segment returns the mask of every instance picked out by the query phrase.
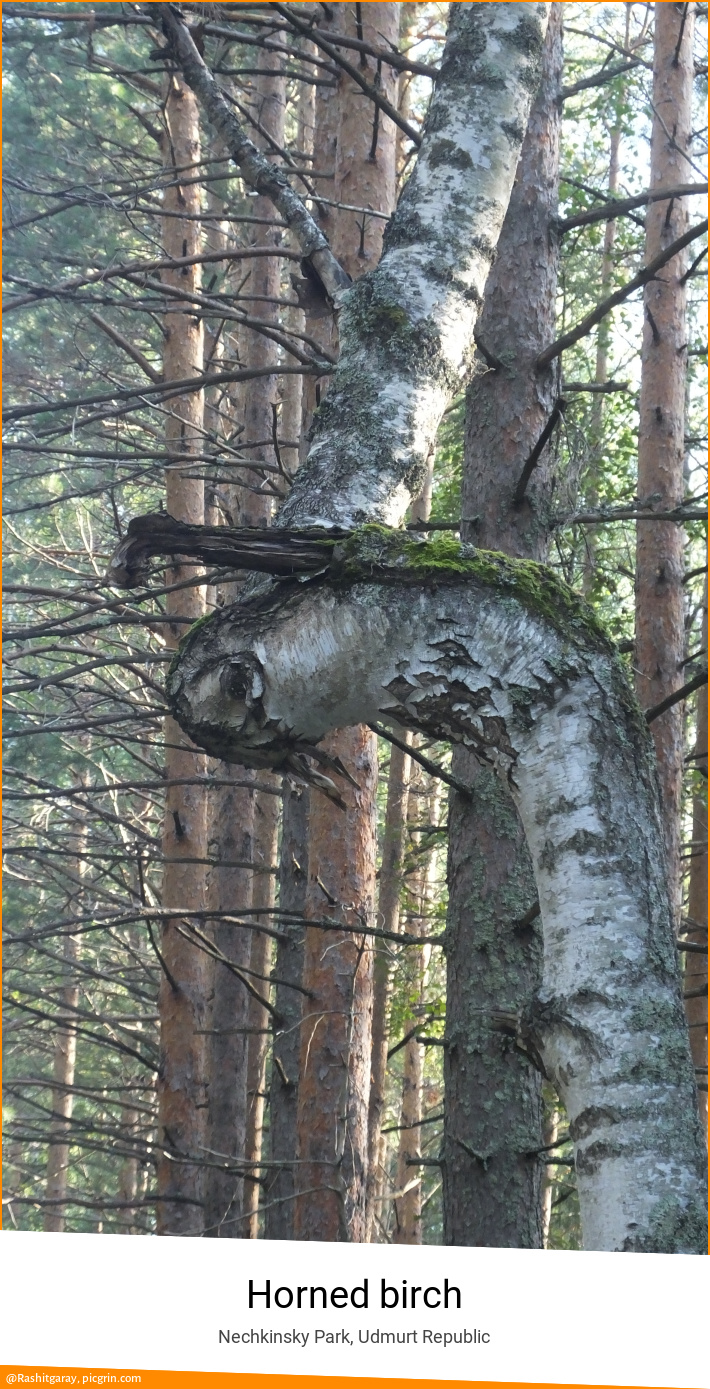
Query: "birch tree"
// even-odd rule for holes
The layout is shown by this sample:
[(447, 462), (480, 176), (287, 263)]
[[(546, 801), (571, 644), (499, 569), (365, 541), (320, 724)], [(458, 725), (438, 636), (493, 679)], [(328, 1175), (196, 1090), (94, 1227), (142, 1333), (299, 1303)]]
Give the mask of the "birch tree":
[(421, 486), (440, 417), (469, 369), (478, 307), (508, 201), (539, 70), (548, 6), (535, 4), (456, 5), (418, 159), (389, 228), (380, 266), (347, 292), (327, 249), (282, 182), (253, 159), (182, 26), (169, 17), (164, 23), (188, 81), (201, 93), (242, 169), (272, 193), (324, 283), (341, 305), (341, 359), (318, 419), (310, 453), (277, 520), (282, 532), (311, 530), (307, 539), (284, 534), (271, 567), (293, 572), (294, 556), (319, 551), (312, 581), (271, 584), (191, 631), (172, 667), (167, 685), (176, 717), (187, 734), (214, 755), (322, 779), (324, 759), (318, 745), (332, 728), (380, 718), (447, 740), (472, 745), (510, 786), (526, 833), (538, 889), (544, 938), (543, 980), (537, 997), (512, 1024), (561, 1094), (574, 1142), (586, 1249), (690, 1251), (704, 1250), (705, 1205), (695, 1092), (663, 857), (652, 744), (613, 647), (584, 603), (542, 567), (444, 541), (417, 542), (396, 529)]

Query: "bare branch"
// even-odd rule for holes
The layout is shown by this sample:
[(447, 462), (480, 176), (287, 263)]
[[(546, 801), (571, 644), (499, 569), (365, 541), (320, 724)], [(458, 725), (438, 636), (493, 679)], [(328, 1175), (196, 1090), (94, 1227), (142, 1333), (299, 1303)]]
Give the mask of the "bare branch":
[(295, 236), (303, 253), (333, 304), (337, 305), (341, 294), (350, 285), (350, 279), (333, 254), (324, 235), (287, 179), (282, 169), (268, 161), (247, 136), (200, 55), (187, 26), (182, 20), (176, 7), (168, 4), (147, 6), (159, 21), (168, 42), (167, 57), (174, 57), (181, 68), (186, 81), (200, 100), (211, 122), (222, 138), (247, 185), (271, 200)]
[(658, 201), (686, 196), (704, 195), (709, 191), (707, 183), (685, 184), (663, 189), (650, 190), (624, 199), (615, 199), (599, 206), (563, 219), (557, 221), (557, 231), (563, 234), (571, 229), (604, 221), (609, 221), (636, 208)]
[(626, 299), (636, 290), (654, 278), (659, 270), (696, 239), (707, 232), (708, 228), (708, 219), (692, 227), (662, 252), (630, 281), (603, 301), (572, 329), (547, 348), (538, 358), (536, 364), (537, 370), (541, 370), (568, 348), (585, 336), (615, 307)]

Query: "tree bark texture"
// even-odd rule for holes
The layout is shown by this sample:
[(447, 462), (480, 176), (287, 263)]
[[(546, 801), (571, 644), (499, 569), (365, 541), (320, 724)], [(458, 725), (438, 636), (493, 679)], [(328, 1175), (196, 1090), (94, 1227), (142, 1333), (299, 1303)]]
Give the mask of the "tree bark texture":
[[(362, 1243), (366, 1237), (366, 1216), (373, 959), (369, 941), (354, 951), (352, 936), (332, 937), (324, 954), (321, 932), (306, 937), (304, 983), (325, 1010), (317, 1021), (304, 1024), (300, 1057), (310, 1068), (311, 1084), (305, 1084), (302, 1073), (299, 1095), (298, 1139), (300, 1196), (296, 1205), (296, 1227), (302, 1238), (345, 1238)], [(326, 915), (341, 921), (344, 909), (372, 923), (375, 897), (377, 740), (367, 727), (340, 729), (326, 740), (325, 752), (340, 761), (360, 787), (357, 796), (348, 796), (338, 824), (318, 793), (313, 794), (309, 830), (307, 915)], [(376, 118), (349, 74), (341, 74), (334, 97), (317, 105), (315, 147), (330, 143), (334, 159), (334, 201), (390, 213), (395, 205), (395, 126), (378, 112)], [(333, 208), (326, 219), (331, 249), (354, 281), (380, 258), (383, 220)], [(374, 3), (361, 13), (364, 40), (396, 43), (398, 33), (397, 5)], [(323, 1204), (316, 1192), (304, 1193), (317, 1184), (316, 1170), (307, 1160), (319, 1155), (331, 1157), (342, 1150), (344, 1164), (336, 1179), (343, 1185), (342, 1209), (333, 1196)], [(333, 1069), (333, 1056), (340, 1054), (347, 1075), (339, 1078), (337, 1064), (327, 1091), (332, 1102), (330, 1114), (315, 1115), (312, 1077)], [(335, 18), (336, 31), (355, 36), (356, 16), (349, 6), (341, 6)], [(379, 75), (384, 95), (395, 97), (397, 76), (388, 69)], [(352, 993), (353, 1021), (343, 1031), (343, 1002)], [(337, 349), (337, 329), (326, 320), (324, 326), (331, 349)], [(327, 1220), (330, 1234), (317, 1236), (305, 1233)], [(363, 55), (363, 62), (375, 76), (375, 63)], [(332, 1187), (334, 1174), (323, 1173)], [(324, 116), (323, 135), (317, 119)], [(325, 1105), (324, 1092), (315, 1103)]]
[[(256, 1175), (262, 1154), (266, 1090), (266, 1062), (270, 1015), (266, 1008), (252, 995), (249, 1004), (248, 1022), (249, 1026), (247, 1060), (247, 1120), (245, 1154), (246, 1160)], [(254, 924), (268, 927), (272, 922), (267, 910), (274, 906), (275, 885), (274, 872), (277, 852), (279, 800), (275, 794), (257, 793), (254, 823), (254, 845), (257, 865), (264, 870), (255, 875), (252, 892), (252, 906), (260, 912)], [(272, 938), (261, 931), (255, 929), (252, 933), (250, 964), (252, 986), (268, 1001), (271, 991)], [(259, 1183), (247, 1181), (244, 1201), (245, 1219), (244, 1237), (259, 1238)], [(279, 780), (274, 778), (275, 791)]]
[[(252, 995), (248, 1008), (247, 1089), (246, 1160), (255, 1170), (261, 1155), (263, 1133), (268, 1013)], [(278, 401), (277, 374), (256, 379), (245, 394), (245, 425), (243, 450), (253, 463), (273, 464), (278, 457), (272, 441), (274, 434), (278, 437)], [(262, 70), (255, 80), (252, 106), (263, 133), (264, 144), (270, 139), (278, 146), (284, 146), (286, 87), (282, 55), (269, 50), (259, 51), (259, 66)], [(253, 315), (276, 328), (280, 316), (277, 301), (281, 295), (281, 263), (277, 257), (253, 260), (246, 292), (254, 297)], [(272, 868), (275, 860), (278, 811), (278, 797), (256, 792), (254, 808), (254, 861), (262, 868)], [(273, 512), (273, 495), (258, 483), (258, 474), (246, 472), (240, 494), (240, 524), (268, 527)], [(257, 931), (252, 935), (250, 967), (254, 975), (252, 983), (268, 1000), (270, 987), (260, 976), (269, 976), (271, 963), (271, 938)], [(249, 367), (278, 367), (279, 351), (274, 342), (256, 331), (247, 334), (244, 348)], [(243, 1237), (257, 1238), (259, 1185), (247, 1180), (244, 1197)], [(253, 880), (252, 905), (262, 909), (273, 905), (274, 878), (270, 873), (261, 873)], [(273, 206), (269, 198), (260, 194), (253, 201), (253, 215), (267, 219), (273, 216)], [(281, 245), (282, 233), (278, 228), (258, 227), (259, 244)]]
[(318, 414), (310, 453), (276, 522), (283, 526), (329, 525), (352, 527), (369, 520), (397, 525), (425, 481), (428, 461), (442, 413), (464, 383), (472, 362), (472, 334), (512, 187), (517, 160), (539, 74), (548, 6), (461, 3), (451, 9), (449, 33), (417, 163), (388, 225), (380, 264), (344, 295), (340, 321), (341, 350), (339, 364)]
[[(500, 1247), (542, 1247), (541, 1183), (544, 1169), (534, 1154), (543, 1146), (541, 1080), (533, 1062), (495, 1023), (500, 1010), (522, 1008), (536, 995), (542, 971), (542, 944), (538, 921), (519, 927), (537, 898), (532, 864), (513, 798), (494, 772), (463, 745), (453, 749), (452, 771), (473, 793), (472, 799), (450, 792), (447, 945), (447, 1028), (456, 1045), (445, 1050), (444, 1235), (446, 1243)], [(559, 390), (557, 362), (538, 373), (534, 365), (543, 346), (554, 338), (558, 259), (554, 226), (557, 213), (562, 42), (561, 6), (553, 4), (543, 52), (541, 85), (531, 113), (494, 266), (488, 279), (478, 333), (482, 353), (489, 350), (501, 365), (476, 377), (468, 391), (462, 496), (465, 536), (488, 549), (539, 560), (547, 553), (554, 452), (548, 444), (533, 474), (522, 504), (513, 501), (522, 468), (545, 427)]]
[[(683, 498), (685, 382), (687, 365), (686, 290), (682, 280), (688, 261), (687, 251), (673, 258), (645, 288), (641, 378), (638, 477), (639, 498), (651, 498), (659, 510), (673, 509)], [(637, 694), (644, 709), (656, 705), (684, 683), (681, 665), (684, 657), (683, 529), (672, 521), (637, 526), (636, 563), (636, 646)], [(693, 42), (694, 10), (682, 4), (665, 3), (655, 6), (655, 24), (650, 188), (671, 186), (687, 175), (686, 152), (692, 128)], [(652, 727), (661, 784), (668, 870), (675, 918), (679, 924), (681, 902), (680, 817), (683, 763), (683, 706), (678, 703), (655, 720)], [(650, 203), (646, 216), (646, 261), (650, 261), (688, 229), (687, 200)]]
[(309, 788), (298, 786), (285, 779), (284, 786), (279, 881), (279, 904), (281, 912), (292, 913), (296, 920), (293, 924), (283, 917), (279, 917), (279, 928), (289, 939), (278, 943), (274, 973), (277, 979), (274, 1000), (277, 1017), (273, 1042), (270, 1094), (270, 1158), (273, 1163), (283, 1162), (283, 1166), (269, 1169), (265, 1174), (265, 1237), (269, 1239), (294, 1239), (295, 1172), (301, 1023), (304, 999), (302, 992), (305, 930), (298, 918), (305, 916), (308, 869), (308, 836)]
[[(204, 955), (189, 937), (189, 922), (179, 915), (164, 922), (160, 947), (163, 961), (160, 991), (159, 1138), (157, 1228), (159, 1234), (199, 1235), (203, 1228), (203, 1190), (199, 1163), (204, 1155), (206, 1091), (204, 1045), (204, 1013), (209, 976)], [(206, 813), (203, 787), (168, 785), (163, 833), (164, 870), (161, 905), (181, 912), (205, 906), (206, 869), (193, 862), (206, 857)], [(200, 154), (199, 119), (196, 98), (178, 75), (169, 77), (165, 113), (165, 164), (168, 169), (195, 164)], [(198, 184), (176, 184), (165, 190), (165, 211), (175, 214), (163, 220), (163, 249), (174, 258), (196, 255), (201, 251)], [(166, 316), (163, 370), (166, 382), (201, 374), (203, 362), (203, 333), (201, 321), (177, 307)], [(202, 452), (203, 393), (177, 398), (168, 407), (165, 432), (167, 450)], [(169, 514), (179, 520), (200, 525), (204, 518), (202, 481), (178, 464), (166, 469), (166, 507)], [(171, 717), (165, 724), (165, 769), (168, 782), (205, 775), (206, 761)], [(204, 593), (198, 586), (166, 595), (168, 615), (195, 620), (204, 614)], [(199, 291), (200, 267), (190, 266), (178, 271), (163, 271), (166, 283), (190, 291)], [(166, 572), (166, 584), (176, 584), (191, 576), (195, 569), (176, 563)], [(183, 623), (165, 626), (166, 645), (176, 647), (185, 630)]]
[[(389, 1042), (389, 1012), (396, 959), (391, 942), (380, 941), (375, 947), (373, 969), (373, 1009), (371, 1079), (368, 1121), (368, 1240), (375, 1240), (378, 1220), (383, 1216), (382, 1205), (386, 1174), (384, 1166), (385, 1144), (381, 1131), (386, 1094), (387, 1065)], [(381, 858), (377, 924), (380, 929), (396, 934), (399, 930), (411, 766), (411, 759), (407, 753), (392, 745), (391, 752)], [(405, 733), (405, 741), (411, 741), (411, 734)]]
[[(392, 1242), (399, 1244), (422, 1244), (422, 1193), (421, 1170), (413, 1165), (421, 1155), (423, 1106), (424, 1050), (418, 1036), (412, 1036), (405, 1043), (396, 1184), (395, 1219)], [(406, 928), (409, 934), (426, 935), (435, 891), (436, 856), (431, 839), (425, 848), (414, 840), (419, 861), (416, 870), (408, 885), (411, 906)], [(411, 1014), (404, 1024), (407, 1033), (416, 1018), (422, 1018), (427, 974), (432, 946), (424, 944), (421, 949), (411, 953), (407, 960), (413, 1004)], [(418, 814), (412, 814), (413, 804), (410, 799), (410, 831), (415, 833), (422, 818), (422, 801), (427, 825), (437, 825), (439, 817), (440, 783), (430, 781), (428, 789), (424, 773), (417, 776)]]
[[(511, 786), (530, 848), (544, 931), (544, 971), (538, 999), (519, 1014), (502, 1010), (499, 1023), (536, 1054), (566, 1106), (576, 1153), (585, 1248), (697, 1252), (705, 1248), (703, 1165), (693, 1074), (663, 865), (652, 747), (645, 720), (631, 694), (615, 649), (584, 602), (541, 565), (463, 547), (448, 537), (430, 543), (370, 525), (335, 546), (329, 570), (309, 583), (269, 584), (189, 633), (166, 684), (180, 724), (212, 753), (276, 769), (301, 756), (323, 757), (321, 742), (335, 728), (384, 719), (441, 740), (468, 742)], [(369, 324), (346, 310), (341, 318), (342, 364), (306, 468), (300, 469), (288, 504), (291, 525), (397, 517), (420, 488), (435, 428), (471, 352), (476, 297), (502, 224), (539, 69), (547, 12), (543, 5), (456, 5), (421, 156), (393, 223), (410, 239), (386, 252), (376, 272), (349, 291), (349, 302), (390, 275), (394, 309), (417, 302), (418, 342), (436, 332), (436, 351), (401, 363), (386, 315)], [(343, 406), (354, 363), (365, 372), (358, 419)], [(342, 467), (334, 480), (325, 475), (326, 443)], [(338, 486), (346, 499), (339, 513), (334, 498)]]
[[(372, 999), (372, 953), (369, 939), (357, 930), (372, 927), (374, 916), (376, 758), (372, 757), (370, 732), (356, 743), (360, 729), (348, 729), (350, 744), (349, 764), (358, 789), (348, 783), (343, 792), (347, 810), (338, 814), (321, 792), (312, 791), (311, 800), (306, 917), (341, 922), (347, 929), (340, 933), (307, 927), (303, 979), (311, 994), (303, 1013), (299, 1072), (297, 1197), (294, 1230), (296, 1239), (364, 1242)], [(338, 730), (333, 741), (342, 748), (342, 733)]]
[[(519, 1013), (502, 1005), (496, 1024), (538, 1058), (564, 1103), (574, 1141), (585, 1249), (697, 1252), (705, 1249), (703, 1162), (693, 1074), (664, 872), (653, 750), (645, 720), (628, 688), (621, 661), (589, 608), (543, 567), (440, 541), (427, 543), (367, 528), (341, 546), (338, 577), (265, 595), (221, 614), (189, 636), (169, 683), (176, 711), (187, 730), (208, 744), (227, 738), (245, 763), (279, 765), (295, 747), (316, 746), (335, 725), (383, 719), (443, 740), (468, 743), (496, 770), (513, 792), (532, 857), (544, 931), (544, 975), (537, 998)], [(302, 1087), (318, 1083), (302, 1052)], [(329, 933), (316, 946), (314, 927), (309, 947), (326, 959)], [(319, 1085), (335, 1084), (340, 1057)], [(466, 1042), (457, 1036), (446, 1039), (452, 1052)], [(345, 1017), (349, 996), (336, 1000)]]
[[(204, 1175), (205, 1236), (215, 1238), (242, 1238), (244, 1182), (242, 1168), (246, 1137), (246, 1084), (249, 996), (240, 975), (250, 964), (251, 932), (216, 915), (211, 922), (211, 938), (220, 956), (240, 973), (217, 960), (211, 963), (211, 985), (208, 995), (206, 1049), (207, 1099), (205, 1148), (208, 1162)], [(237, 915), (251, 906), (252, 874), (247, 865), (254, 861), (254, 791), (247, 785), (252, 775), (246, 768), (219, 761), (214, 766), (215, 779), (223, 784), (207, 789), (208, 876), (207, 903), (217, 914), (226, 911)], [(234, 525), (241, 517), (242, 492), (236, 483), (219, 481), (205, 487), (205, 521), (215, 528)], [(205, 405), (205, 424), (211, 442), (218, 444), (233, 418), (241, 422), (245, 414), (244, 388), (234, 387), (227, 397), (210, 390)], [(240, 356), (240, 331), (230, 333), (225, 323), (219, 332), (206, 334), (205, 359), (214, 370), (227, 352)], [(229, 239), (229, 223), (221, 220), (216, 227), (209, 226), (204, 240), (209, 250), (227, 250)], [(238, 599), (241, 583), (224, 582), (209, 595), (217, 607)], [(208, 189), (208, 209), (219, 216), (224, 210), (224, 185), (219, 182)], [(227, 155), (218, 136), (213, 143), (214, 156)]]

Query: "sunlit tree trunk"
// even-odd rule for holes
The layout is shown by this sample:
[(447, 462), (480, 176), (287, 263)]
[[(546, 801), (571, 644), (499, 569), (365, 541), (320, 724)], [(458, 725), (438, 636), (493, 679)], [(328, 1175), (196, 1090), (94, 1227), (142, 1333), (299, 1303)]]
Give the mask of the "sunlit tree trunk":
[[(421, 1169), (414, 1165), (421, 1155), (423, 1106), (424, 1050), (416, 1035), (405, 1043), (396, 1188), (399, 1194), (395, 1200), (395, 1224), (391, 1242), (402, 1244), (420, 1244), (422, 1240), (422, 1192)], [(414, 839), (414, 848), (421, 856), (415, 873), (408, 886), (413, 910), (406, 923), (409, 934), (428, 935), (428, 919), (435, 894), (436, 857), (434, 844), (430, 838), (425, 850)], [(409, 972), (412, 979), (414, 1010), (405, 1023), (406, 1031), (410, 1031), (414, 1020), (422, 1017), (427, 971), (432, 947), (425, 944), (411, 959)], [(417, 820), (433, 825), (438, 823), (440, 792), (440, 784), (432, 783), (427, 796), (425, 776), (417, 778), (420, 794), (417, 812), (413, 815), (410, 800), (410, 828), (416, 832)], [(424, 805), (420, 796), (424, 790)]]
[[(459, 780), (472, 788), (473, 799), (451, 792), (449, 848), (449, 910), (447, 930), (447, 1047), (445, 1053), (444, 1227), (446, 1241), (455, 1244), (538, 1247), (542, 1245), (541, 1165), (534, 1155), (542, 1146), (541, 1079), (532, 1062), (497, 1026), (496, 1015), (535, 996), (542, 970), (539, 922), (525, 922), (537, 898), (532, 863), (513, 799), (493, 770), (466, 747), (455, 747), (451, 766)], [(550, 415), (559, 389), (557, 364), (537, 373), (533, 363), (544, 345), (554, 339), (558, 254), (554, 231), (557, 208), (559, 145), (559, 90), (562, 60), (561, 7), (553, 4), (545, 43), (541, 86), (531, 116), (477, 332), (481, 354), (489, 353), (501, 364), (478, 376), (468, 391), (462, 503), (465, 536), (484, 548), (539, 560), (546, 557), (554, 451), (547, 447), (521, 504), (513, 499), (522, 470)]]
[[(247, 1163), (256, 1177), (262, 1152), (266, 1090), (266, 1062), (270, 1015), (252, 994), (250, 1000), (247, 1063), (247, 1123), (245, 1153)], [(272, 918), (265, 914), (274, 904), (275, 888), (274, 869), (276, 861), (278, 830), (278, 796), (257, 792), (255, 809), (254, 836), (255, 863), (260, 871), (255, 872), (252, 890), (252, 907), (260, 912), (254, 927), (272, 925)], [(269, 1001), (271, 990), (269, 982), (272, 959), (272, 939), (264, 932), (254, 928), (252, 935), (250, 966), (252, 973), (251, 983), (261, 996)], [(247, 1180), (244, 1201), (245, 1220), (244, 1237), (257, 1238), (259, 1233), (259, 1182)], [(276, 790), (278, 778), (270, 778)]]
[[(686, 289), (682, 279), (689, 259), (685, 251), (670, 261), (645, 287), (639, 430), (638, 495), (659, 510), (674, 509), (682, 499), (684, 487), (685, 378), (687, 366)], [(683, 684), (682, 662), (684, 658), (683, 527), (670, 522), (637, 523), (636, 574), (636, 650), (637, 692), (642, 708), (651, 708)], [(662, 3), (655, 5), (655, 25), (650, 187), (655, 188), (677, 184), (687, 177), (688, 167), (685, 156), (691, 133), (694, 8), (685, 4)], [(683, 706), (678, 703), (652, 722), (661, 785), (668, 873), (677, 925), (681, 909), (680, 814), (683, 765)], [(650, 203), (646, 215), (646, 258), (648, 262), (687, 230), (687, 200)]]
[[(73, 1108), (77, 1043), (76, 1012), (79, 1002), (79, 990), (76, 966), (79, 958), (79, 938), (68, 933), (63, 940), (63, 982), (59, 990), (60, 1012), (54, 1047), (51, 1100), (52, 1116), (47, 1162), (45, 1196), (48, 1203), (44, 1210), (43, 1227), (46, 1232), (63, 1232), (66, 1228), (66, 1209), (62, 1203), (67, 1194), (71, 1143), (70, 1131)], [(81, 816), (75, 830), (70, 836), (71, 857), (67, 869), (75, 881), (68, 903), (72, 915), (79, 916), (81, 911), (82, 885), (86, 864), (83, 854), (86, 850), (87, 828)]]
[[(205, 956), (189, 938), (189, 920), (179, 915), (165, 920), (161, 936), (159, 1131), (157, 1230), (161, 1234), (199, 1235), (203, 1227), (201, 1166), (205, 1133), (204, 1018), (208, 978)], [(206, 859), (205, 788), (198, 786), (168, 785), (162, 842), (164, 859), (162, 906), (179, 912), (205, 908), (205, 867), (197, 861)], [(165, 168), (193, 166), (200, 156), (198, 107), (191, 91), (177, 75), (169, 77), (165, 109)], [(165, 212), (186, 215), (163, 218), (163, 252), (178, 258), (200, 253), (201, 247), (199, 184), (178, 181), (165, 189)], [(163, 369), (166, 381), (199, 375), (203, 362), (203, 323), (176, 304), (166, 315)], [(166, 447), (182, 454), (202, 451), (203, 393), (199, 392), (169, 402), (165, 425)], [(194, 524), (203, 523), (203, 483), (181, 463), (166, 469), (166, 509), (172, 517)], [(165, 719), (165, 767), (168, 782), (205, 775), (206, 760), (171, 718)], [(204, 594), (199, 587), (187, 587), (166, 595), (167, 612), (177, 620), (165, 628), (167, 646), (175, 648), (190, 622), (204, 615)], [(165, 282), (185, 290), (200, 289), (200, 267), (164, 272)], [(195, 569), (176, 562), (166, 573), (166, 584), (178, 584), (192, 575)]]
[[(383, 941), (375, 947), (373, 974), (372, 1062), (368, 1122), (368, 1240), (376, 1239), (378, 1222), (383, 1215), (385, 1140), (381, 1132), (386, 1093), (387, 1059), (390, 1036), (389, 1015), (396, 958), (393, 952), (393, 943)], [(377, 922), (380, 929), (393, 933), (399, 930), (411, 764), (409, 754), (393, 745), (391, 751), (381, 859)], [(411, 742), (411, 733), (404, 733), (404, 741)]]

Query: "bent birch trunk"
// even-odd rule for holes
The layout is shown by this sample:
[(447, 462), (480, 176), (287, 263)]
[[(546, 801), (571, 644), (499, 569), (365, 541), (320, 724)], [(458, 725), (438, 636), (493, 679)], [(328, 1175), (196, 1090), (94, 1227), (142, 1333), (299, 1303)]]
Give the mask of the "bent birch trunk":
[(425, 543), (378, 527), (368, 527), (337, 547), (329, 574), (310, 583), (286, 582), (214, 617), (188, 635), (168, 682), (178, 722), (213, 755), (275, 769), (311, 751), (332, 727), (383, 720), (473, 748), (509, 785), (525, 829), (539, 894), (545, 942), (541, 993), (522, 1017), (511, 1012), (510, 999), (499, 999), (500, 1023), (537, 1059), (563, 1099), (574, 1138), (585, 1249), (698, 1253), (705, 1248), (702, 1164), (694, 1083), (666, 881), (652, 741), (613, 648), (587, 606), (542, 566), (476, 550), (447, 539)]
[[(663, 847), (652, 743), (613, 648), (583, 602), (538, 564), (475, 551), (452, 541), (419, 542), (379, 525), (366, 525), (334, 548), (320, 575), (267, 586), (191, 630), (169, 674), (168, 689), (178, 721), (212, 755), (258, 767), (293, 768), (323, 758), (317, 744), (333, 728), (381, 719), (471, 747), (510, 785), (528, 839), (540, 900), (544, 937), (544, 979), (537, 999), (520, 1017), (501, 998), (499, 1021), (537, 1058), (564, 1100), (576, 1149), (585, 1248), (704, 1253), (705, 1204), (695, 1091), (663, 863)], [(340, 363), (318, 417), (313, 446), (276, 524), (286, 527), (350, 528), (364, 522), (398, 523), (421, 483), (441, 415), (469, 371), (477, 309), (506, 208), (539, 70), (548, 6), (539, 4), (453, 5), (451, 25), (418, 162), (390, 225), (380, 265), (343, 296)]]

